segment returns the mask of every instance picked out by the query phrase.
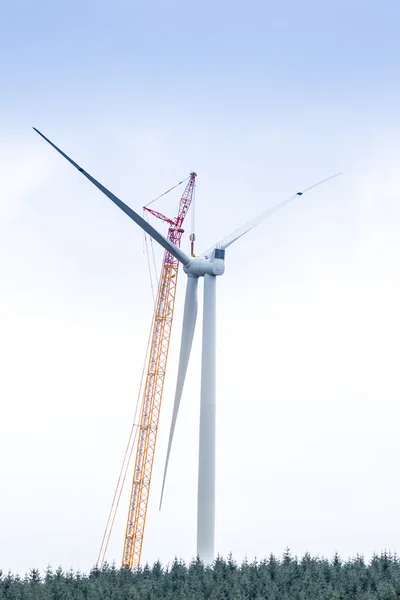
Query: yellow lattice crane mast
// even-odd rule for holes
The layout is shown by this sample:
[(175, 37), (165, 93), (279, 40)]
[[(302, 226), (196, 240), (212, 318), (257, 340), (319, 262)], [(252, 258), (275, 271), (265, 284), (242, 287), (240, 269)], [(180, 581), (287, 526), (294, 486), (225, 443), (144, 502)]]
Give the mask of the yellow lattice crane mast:
[[(166, 370), (174, 310), (179, 263), (167, 250), (164, 255), (153, 319), (150, 341), (148, 365), (144, 388), (138, 429), (136, 454), (122, 560), (122, 567), (137, 568), (140, 563), (146, 518), (159, 420)], [(179, 247), (183, 232), (182, 225), (190, 207), (194, 194), (196, 173), (192, 172), (181, 199), (177, 217), (171, 220), (160, 213), (146, 207), (145, 210), (169, 224), (168, 239)], [(193, 240), (191, 235), (193, 251)]]

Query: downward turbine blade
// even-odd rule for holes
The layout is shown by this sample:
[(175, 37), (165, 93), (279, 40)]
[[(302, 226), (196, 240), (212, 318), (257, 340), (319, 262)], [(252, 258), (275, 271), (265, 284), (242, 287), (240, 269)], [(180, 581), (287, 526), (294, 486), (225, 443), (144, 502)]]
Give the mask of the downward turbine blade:
[(320, 185), (342, 174), (341, 172), (331, 176), (308, 187), (279, 202), (248, 222), (215, 245), (204, 253), (208, 255), (217, 247), (220, 248), (225, 249), (270, 216), (300, 196)]
[(160, 509), (161, 509), (166, 478), (173, 438), (178, 414), (191, 350), (194, 334), (197, 316), (198, 300), (197, 296), (198, 282), (198, 277), (188, 276), (183, 321), (180, 354), (177, 381), (171, 424), (162, 487), (160, 502)]
[(115, 204), (137, 224), (165, 249), (169, 252), (180, 262), (186, 266), (190, 264), (191, 260), (183, 251), (173, 244), (153, 227), (144, 219), (123, 202), (76, 163), (37, 129), (32, 128), (46, 141), (81, 173)]

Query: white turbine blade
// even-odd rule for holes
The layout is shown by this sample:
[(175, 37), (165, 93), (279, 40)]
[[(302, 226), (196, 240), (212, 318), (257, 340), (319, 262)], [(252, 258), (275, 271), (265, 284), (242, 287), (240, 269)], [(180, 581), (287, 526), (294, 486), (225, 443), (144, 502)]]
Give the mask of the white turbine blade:
[(165, 249), (169, 252), (180, 262), (185, 265), (190, 264), (191, 260), (183, 251), (173, 244), (153, 227), (144, 219), (123, 202), (88, 173), (70, 158), (53, 143), (39, 131), (35, 128), (33, 128), (37, 133), (68, 161), (92, 183), (126, 214), (137, 224)]
[(264, 220), (291, 202), (299, 196), (301, 196), (312, 189), (342, 174), (341, 172), (331, 176), (308, 187), (279, 202), (248, 222), (215, 245), (204, 253), (202, 255), (208, 255), (217, 247), (225, 249), (241, 237), (258, 225)]
[(198, 277), (188, 276), (186, 292), (181, 342), (180, 354), (176, 390), (169, 438), (162, 486), (160, 502), (160, 510), (161, 508), (166, 478), (169, 460), (174, 433), (182, 395), (194, 334), (197, 316), (198, 300), (197, 296), (198, 282)]

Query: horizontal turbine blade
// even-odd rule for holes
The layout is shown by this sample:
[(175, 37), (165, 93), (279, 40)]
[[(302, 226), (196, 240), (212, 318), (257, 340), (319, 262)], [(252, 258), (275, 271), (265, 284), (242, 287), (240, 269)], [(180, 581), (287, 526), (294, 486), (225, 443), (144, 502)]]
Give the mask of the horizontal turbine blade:
[(39, 131), (33, 127), (34, 130), (81, 173), (115, 204), (137, 224), (165, 249), (180, 262), (186, 266), (190, 264), (191, 260), (183, 251), (173, 244), (153, 227), (144, 219), (123, 202), (88, 173), (70, 158), (60, 149)]
[(314, 184), (298, 192), (269, 208), (259, 215), (232, 233), (210, 249), (206, 251), (203, 255), (209, 255), (216, 247), (225, 249), (270, 216), (281, 209), (299, 196), (301, 196), (314, 188), (342, 174), (342, 171)]
[(180, 354), (176, 390), (172, 418), (164, 472), (160, 502), (160, 509), (161, 509), (167, 472), (174, 433), (182, 395), (195, 329), (197, 315), (198, 301), (197, 293), (198, 287), (198, 277), (188, 276), (186, 292), (181, 342)]

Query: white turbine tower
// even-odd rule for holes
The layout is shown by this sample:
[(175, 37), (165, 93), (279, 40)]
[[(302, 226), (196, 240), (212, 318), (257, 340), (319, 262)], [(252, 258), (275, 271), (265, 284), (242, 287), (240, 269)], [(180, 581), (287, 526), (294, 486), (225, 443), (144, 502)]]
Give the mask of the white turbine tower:
[(198, 281), (200, 277), (204, 278), (203, 324), (199, 452), (197, 532), (197, 554), (206, 564), (210, 564), (214, 559), (215, 517), (215, 423), (216, 401), (216, 278), (225, 272), (225, 249), (269, 216), (299, 196), (319, 185), (341, 174), (337, 173), (293, 195), (270, 208), (218, 243), (201, 256), (194, 258), (189, 257), (179, 248), (173, 244), (147, 222), (83, 169), (34, 127), (33, 129), (146, 232), (183, 265), (183, 269), (188, 277), (185, 301), (180, 354), (175, 397), (162, 488), (160, 506), (163, 494), (171, 448), (196, 324), (197, 312), (197, 297)]

